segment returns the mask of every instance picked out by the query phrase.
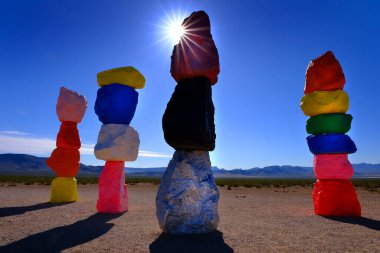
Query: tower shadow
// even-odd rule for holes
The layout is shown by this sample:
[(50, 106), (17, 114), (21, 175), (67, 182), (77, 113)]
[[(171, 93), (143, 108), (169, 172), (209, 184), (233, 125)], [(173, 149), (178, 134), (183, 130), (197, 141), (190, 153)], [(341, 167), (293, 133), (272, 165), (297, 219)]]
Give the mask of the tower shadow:
[(41, 203), (28, 206), (10, 207), (8, 207), (0, 208), (0, 217), (4, 217), (16, 215), (23, 214), (27, 212), (32, 211), (43, 209), (52, 208), (50, 207), (60, 206), (72, 203), (73, 202), (63, 203), (54, 203), (44, 202), (46, 203)]
[(223, 235), (220, 231), (216, 230), (216, 231), (206, 234), (177, 235), (173, 235), (162, 233), (155, 241), (150, 244), (149, 248), (151, 253), (179, 253), (177, 252), (186, 253), (233, 253), (234, 251), (231, 247), (224, 242)]
[(373, 230), (380, 231), (380, 221), (364, 217), (325, 217), (325, 218), (336, 221), (345, 223), (363, 226)]
[(103, 214), (97, 213), (87, 218), (69, 225), (57, 227), (46, 231), (31, 235), (23, 239), (4, 246), (0, 246), (0, 252), (48, 252), (57, 253), (69, 248), (88, 242), (101, 236), (108, 232), (115, 224), (107, 223), (107, 222), (122, 215), (123, 214)]

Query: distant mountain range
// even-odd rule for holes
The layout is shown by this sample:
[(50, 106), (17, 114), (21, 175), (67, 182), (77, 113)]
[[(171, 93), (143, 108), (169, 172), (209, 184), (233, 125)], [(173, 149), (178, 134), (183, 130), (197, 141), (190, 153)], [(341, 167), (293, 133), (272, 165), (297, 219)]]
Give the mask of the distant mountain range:
[[(237, 169), (229, 170), (221, 169), (215, 166), (212, 168), (215, 177), (248, 177), (271, 178), (314, 178), (313, 167), (290, 166), (286, 165), (284, 166), (269, 166), (261, 168), (241, 169)], [(45, 163), (47, 158), (21, 154), (0, 154), (0, 174), (36, 175), (54, 175), (54, 173)], [(361, 178), (366, 178), (370, 177), (376, 178), (380, 178), (380, 164), (373, 164), (361, 163), (359, 164), (353, 164), (355, 171), (354, 177)], [(143, 168), (131, 168), (127, 167), (126, 170), (127, 175), (140, 176), (161, 176), (167, 167)], [(89, 175), (97, 176), (101, 171), (104, 166), (93, 166), (80, 164), (80, 170), (79, 175)]]

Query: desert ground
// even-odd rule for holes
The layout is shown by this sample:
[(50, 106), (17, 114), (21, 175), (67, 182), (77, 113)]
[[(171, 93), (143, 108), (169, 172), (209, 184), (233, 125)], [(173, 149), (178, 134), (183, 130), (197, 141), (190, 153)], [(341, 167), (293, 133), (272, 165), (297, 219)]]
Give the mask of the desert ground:
[(0, 252), (170, 252), (190, 252), (194, 253), (213, 252), (363, 252), (380, 252), (380, 194), (359, 189), (358, 195), (362, 205), (363, 218), (326, 218), (314, 215), (311, 196), (312, 188), (294, 187), (281, 189), (273, 188), (252, 188), (236, 187), (229, 190), (225, 187), (220, 188), (221, 197), (219, 207), (220, 223), (217, 231), (208, 235), (174, 236), (162, 234), (155, 216), (155, 196), (158, 186), (140, 183), (128, 186), (129, 196), (129, 211), (119, 215), (96, 214), (95, 207), (97, 196), (97, 185), (79, 185), (78, 190), (80, 198), (78, 202), (60, 205), (47, 203), (51, 186), (40, 185), (0, 184)]

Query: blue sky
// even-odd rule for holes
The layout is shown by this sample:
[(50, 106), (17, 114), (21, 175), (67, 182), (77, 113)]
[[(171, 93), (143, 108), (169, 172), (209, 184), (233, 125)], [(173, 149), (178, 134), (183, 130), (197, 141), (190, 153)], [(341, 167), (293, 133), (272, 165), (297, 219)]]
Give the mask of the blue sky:
[(26, 153), (48, 157), (55, 145), (54, 141), (60, 124), (55, 113), (55, 107), (60, 86), (64, 86), (86, 96), (90, 104), (83, 121), (78, 125), (83, 145), (81, 161), (87, 164), (104, 164), (93, 156), (92, 151), (101, 125), (93, 109), (97, 90), (96, 73), (110, 68), (131, 65), (140, 70), (147, 80), (145, 89), (139, 91), (139, 102), (135, 116), (131, 124), (140, 134), (140, 155), (137, 161), (126, 165), (133, 167), (166, 166), (174, 150), (164, 141), (161, 123), (162, 116), (176, 84), (170, 75), (170, 57), (173, 45), (162, 40), (162, 26), (167, 15), (179, 14), (188, 15), (193, 11), (204, 10), (210, 15), (213, 36), (219, 51), (221, 68), (218, 82), (213, 88), (213, 98), (216, 110), (216, 149), (211, 155), (213, 165), (229, 169), (273, 165), (312, 165), (312, 156), (307, 149), (305, 125), (307, 119), (298, 106), (303, 93), (305, 71), (309, 61), (328, 50), (332, 50), (340, 62), (346, 76), (345, 91), (349, 93), (351, 103), (349, 111), (354, 117), (349, 135), (357, 144), (358, 152), (349, 158), (354, 163), (363, 162), (380, 163), (380, 87), (379, 83), (380, 63), (380, 1), (243, 1), (221, 0), (189, 1), (156, 1), (152, 0), (136, 1), (20, 1), (16, 0), (1, 2), (0, 18), (0, 153)]

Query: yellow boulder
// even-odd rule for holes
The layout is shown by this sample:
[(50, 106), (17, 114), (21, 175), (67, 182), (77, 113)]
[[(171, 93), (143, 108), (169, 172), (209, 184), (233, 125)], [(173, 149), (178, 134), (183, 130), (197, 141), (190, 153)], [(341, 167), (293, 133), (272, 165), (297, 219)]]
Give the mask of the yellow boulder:
[(302, 97), (300, 106), (304, 114), (308, 116), (313, 116), (321, 114), (338, 113), (347, 113), (349, 106), (349, 98), (347, 93), (342, 90), (335, 90), (333, 91), (316, 91), (308, 94)]
[(73, 177), (55, 177), (52, 182), (51, 193), (50, 202), (52, 203), (69, 202), (73, 202), (77, 201), (78, 196), (77, 189), (77, 180)]
[(130, 66), (129, 67), (125, 67), (115, 68), (101, 72), (100, 71), (97, 75), (98, 85), (101, 87), (105, 85), (117, 83), (118, 84), (122, 84), (136, 89), (140, 89), (144, 88), (145, 84), (145, 79), (143, 75), (137, 70), (134, 67)]

